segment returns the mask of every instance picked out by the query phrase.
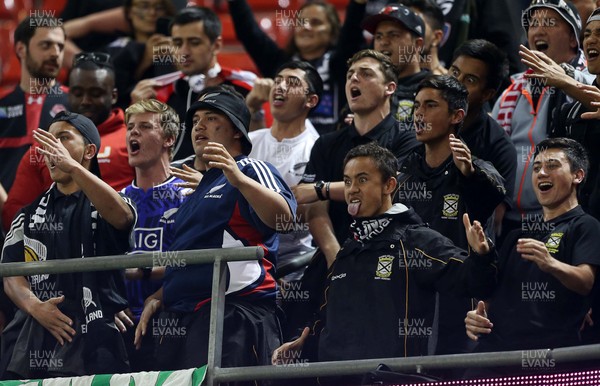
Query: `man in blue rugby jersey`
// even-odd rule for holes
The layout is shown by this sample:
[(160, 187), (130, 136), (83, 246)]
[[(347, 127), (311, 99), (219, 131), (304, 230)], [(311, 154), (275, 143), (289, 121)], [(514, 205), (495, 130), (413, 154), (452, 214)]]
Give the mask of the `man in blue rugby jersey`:
[[(273, 277), (278, 245), (277, 230), (293, 222), (297, 204), (292, 193), (275, 167), (267, 163), (246, 157), (252, 147), (248, 134), (250, 114), (241, 95), (223, 86), (206, 91), (187, 111), (186, 126), (192, 128), (191, 134), (199, 170), (205, 170), (196, 190), (179, 209), (175, 226), (175, 238), (169, 249), (173, 251), (199, 249), (261, 246), (265, 252), (264, 258), (258, 261), (228, 263), (229, 275), (223, 332), (223, 367), (268, 364), (271, 353), (280, 343), (280, 330), (275, 306), (276, 283)], [(136, 333), (136, 345), (140, 344), (142, 338), (155, 330), (149, 321), (162, 305), (167, 312), (159, 316), (158, 326), (169, 325), (173, 327), (162, 336), (156, 352), (163, 369), (182, 369), (201, 366), (207, 363), (208, 332), (212, 275), (212, 264), (167, 267), (163, 287), (147, 299)]]
[[(126, 139), (129, 163), (135, 170), (135, 180), (121, 192), (133, 200), (138, 210), (138, 220), (134, 228), (134, 246), (131, 253), (155, 252), (157, 258), (155, 262), (165, 261), (162, 258), (174, 239), (175, 215), (186, 197), (187, 189), (177, 186), (182, 180), (170, 174), (169, 165), (179, 131), (179, 117), (171, 107), (157, 100), (151, 99), (137, 102), (126, 109), (125, 118), (127, 129)], [(137, 325), (143, 309), (144, 300), (160, 288), (165, 267), (127, 269), (127, 293), (131, 318)], [(140, 350), (134, 350), (134, 329), (130, 329), (126, 340), (132, 371), (141, 371), (158, 370), (154, 365), (153, 354), (154, 348), (152, 335), (148, 334), (143, 341)], [(133, 325), (131, 320), (124, 319), (125, 324)], [(123, 331), (125, 326), (120, 326)]]

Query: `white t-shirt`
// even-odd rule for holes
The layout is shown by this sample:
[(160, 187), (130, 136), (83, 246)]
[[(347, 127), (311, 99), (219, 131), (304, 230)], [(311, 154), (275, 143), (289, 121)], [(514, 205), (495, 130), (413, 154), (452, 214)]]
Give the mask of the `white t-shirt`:
[(299, 135), (293, 138), (284, 138), (280, 143), (276, 138), (272, 136), (269, 128), (262, 129), (250, 132), (249, 134), (252, 145), (252, 150), (248, 157), (269, 162), (275, 166), (290, 187), (298, 184), (303, 176), (304, 170), (309, 159), (312, 148), (319, 135), (312, 125)]
[[(319, 135), (312, 124), (307, 124), (306, 129), (298, 136), (284, 139), (280, 142), (272, 136), (269, 128), (262, 129), (250, 132), (249, 136), (252, 143), (252, 150), (248, 157), (269, 162), (275, 166), (287, 184), (291, 187), (296, 185), (300, 182), (309, 159), (312, 148)], [(312, 237), (308, 231), (308, 225), (307, 220), (299, 217), (289, 233), (280, 234), (279, 258), (284, 261), (287, 256), (292, 257), (312, 249)]]

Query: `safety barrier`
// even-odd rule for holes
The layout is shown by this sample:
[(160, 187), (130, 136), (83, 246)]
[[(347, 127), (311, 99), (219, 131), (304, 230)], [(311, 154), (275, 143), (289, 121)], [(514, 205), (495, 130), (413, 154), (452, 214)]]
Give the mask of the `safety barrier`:
[[(227, 261), (238, 261), (257, 260), (263, 257), (263, 249), (258, 247), (245, 247), (243, 248), (209, 249), (173, 252), (169, 257), (168, 264), (175, 264), (179, 261), (185, 264), (213, 264), (212, 299), (210, 312), (209, 347), (206, 381), (208, 386), (214, 386), (221, 382), (228, 382), (250, 380), (268, 380), (364, 374), (375, 369), (379, 364), (384, 363), (394, 371), (413, 372), (419, 373), (425, 370), (473, 367), (502, 366), (520, 366), (523, 362), (523, 351), (518, 351), (472, 354), (461, 354), (421, 357), (397, 358), (388, 358), (348, 361), (312, 363), (298, 363), (286, 366), (265, 366), (226, 368), (221, 368), (222, 329), (217, 327), (222, 326), (227, 276)], [(9, 276), (29, 276), (35, 274), (81, 272), (166, 265), (163, 253), (145, 253), (141, 254), (97, 257), (90, 258), (33, 262), (0, 264), (0, 277)], [(600, 359), (600, 344), (548, 350), (535, 350), (544, 353), (544, 358), (549, 359), (558, 364), (587, 360)]]

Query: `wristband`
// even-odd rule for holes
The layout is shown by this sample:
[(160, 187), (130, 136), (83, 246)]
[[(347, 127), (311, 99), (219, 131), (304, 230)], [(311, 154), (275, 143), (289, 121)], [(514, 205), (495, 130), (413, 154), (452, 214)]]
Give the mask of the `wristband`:
[(572, 78), (576, 77), (575, 76), (575, 68), (571, 65), (567, 63), (562, 63), (558, 65), (565, 71), (566, 75)]
[(316, 192), (318, 199), (322, 201), (326, 200), (326, 199), (323, 194), (322, 189), (325, 184), (324, 181), (320, 180), (315, 183), (314, 188)]
[(325, 185), (326, 191), (325, 196), (327, 200), (330, 200), (330, 182), (327, 182)]

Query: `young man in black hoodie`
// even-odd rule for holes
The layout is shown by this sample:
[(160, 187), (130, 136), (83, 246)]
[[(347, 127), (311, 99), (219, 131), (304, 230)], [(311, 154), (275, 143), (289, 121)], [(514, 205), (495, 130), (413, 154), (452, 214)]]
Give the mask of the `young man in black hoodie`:
[(482, 296), (494, 286), (496, 271), (490, 259), (478, 255), (488, 254), (489, 248), (483, 249), (486, 239), (481, 224), (476, 220), (472, 226), (466, 213), (463, 219), (473, 254), (469, 257), (466, 251), (454, 246), (450, 240), (428, 227), (414, 211), (401, 204), (392, 204), (392, 197), (397, 185), (396, 177), (397, 161), (390, 151), (374, 143), (370, 143), (353, 148), (344, 159), (344, 191), (349, 213), (355, 219), (351, 227), (353, 236), (347, 239), (336, 258), (329, 277), (325, 305), (322, 309), (321, 317), (310, 330), (306, 328), (297, 340), (283, 345), (273, 353), (272, 362), (276, 364), (289, 364), (298, 358), (298, 351), (318, 334), (318, 361), (327, 361), (429, 355), (428, 343), (435, 329), (433, 319), (436, 290), (451, 291), (471, 296)]
[[(449, 75), (428, 77), (419, 86), (415, 100), (414, 120), (416, 139), (423, 144), (414, 150), (401, 164), (399, 178), (398, 201), (413, 208), (417, 214), (435, 230), (447, 237), (458, 247), (468, 250), (468, 241), (461, 221), (463, 214), (468, 213), (476, 220), (486, 225), (498, 204), (502, 202), (505, 195), (505, 190), (502, 177), (490, 163), (473, 157), (469, 148), (458, 136), (467, 108), (467, 90), (459, 81)], [(435, 353), (446, 354), (470, 351), (469, 342), (461, 331), (464, 312), (471, 308), (470, 299), (441, 291), (439, 302), (439, 316), (440, 330)]]

